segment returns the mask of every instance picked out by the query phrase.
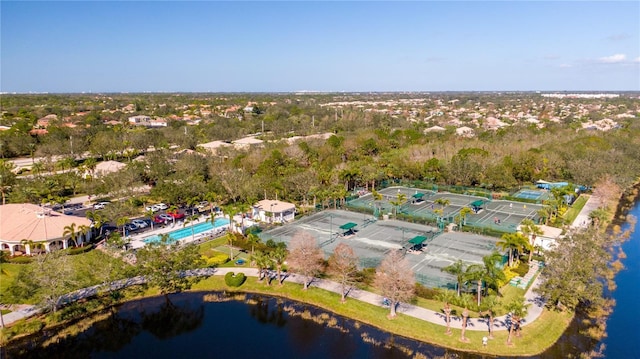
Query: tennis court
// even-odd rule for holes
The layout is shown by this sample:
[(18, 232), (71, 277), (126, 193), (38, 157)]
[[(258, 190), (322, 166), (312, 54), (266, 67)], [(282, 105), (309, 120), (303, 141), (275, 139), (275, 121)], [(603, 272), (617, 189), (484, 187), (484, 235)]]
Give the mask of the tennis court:
[(381, 200), (374, 200), (372, 195), (368, 194), (348, 202), (348, 206), (363, 209), (377, 217), (381, 214), (388, 214), (391, 219), (397, 210), (391, 202), (398, 200), (399, 195), (404, 195), (405, 202), (398, 206), (397, 212), (400, 216), (404, 215), (416, 218), (420, 218), (435, 223), (439, 223), (441, 228), (448, 223), (460, 223), (460, 212), (465, 206), (473, 211), (466, 215), (464, 224), (478, 227), (489, 228), (501, 232), (515, 232), (519, 224), (526, 218), (538, 222), (538, 212), (543, 206), (539, 204), (535, 204), (504, 200), (493, 200), (477, 196), (444, 192), (435, 192), (427, 190), (402, 187), (391, 187), (380, 190)]
[(360, 259), (360, 267), (376, 267), (390, 250), (403, 250), (415, 273), (417, 281), (424, 285), (434, 287), (455, 287), (455, 278), (440, 270), (460, 259), (469, 263), (482, 263), (482, 257), (492, 252), (498, 239), (490, 237), (458, 232), (442, 233), (434, 227), (394, 220), (375, 220), (372, 216), (339, 210), (327, 210), (301, 219), (290, 224), (260, 233), (263, 242), (269, 239), (289, 244), (293, 236), (300, 231), (305, 231), (314, 236), (328, 258), (339, 243), (347, 243)]
[(549, 197), (549, 193), (545, 191), (535, 190), (526, 189), (522, 189), (517, 192), (513, 194), (513, 197), (518, 198), (538, 201), (547, 200)]

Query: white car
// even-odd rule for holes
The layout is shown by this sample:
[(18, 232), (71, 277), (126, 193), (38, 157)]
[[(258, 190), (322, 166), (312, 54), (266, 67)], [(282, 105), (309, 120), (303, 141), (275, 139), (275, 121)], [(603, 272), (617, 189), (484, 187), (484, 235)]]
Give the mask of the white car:
[(160, 210), (161, 208), (157, 205), (153, 205), (145, 207), (145, 210), (148, 211), (156, 212)]
[(93, 205), (93, 208), (97, 210), (98, 209), (104, 209), (107, 204), (108, 206), (109, 202), (98, 202)]
[(168, 209), (168, 206), (167, 205), (163, 203), (160, 203), (156, 205), (160, 210), (164, 210)]
[(146, 221), (139, 219), (135, 219), (130, 222), (135, 225), (139, 228), (144, 228), (148, 227), (148, 225)]

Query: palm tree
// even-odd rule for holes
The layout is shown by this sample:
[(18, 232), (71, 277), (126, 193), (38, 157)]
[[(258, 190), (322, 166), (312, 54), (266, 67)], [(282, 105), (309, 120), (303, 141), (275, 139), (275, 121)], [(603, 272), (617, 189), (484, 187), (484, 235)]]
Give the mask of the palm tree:
[(227, 242), (229, 246), (230, 254), (229, 259), (230, 257), (230, 261), (233, 261), (233, 242), (235, 235), (233, 232), (228, 232), (226, 236)]
[(450, 201), (448, 199), (444, 198), (438, 198), (433, 202), (440, 205), (442, 210), (444, 210), (444, 208), (450, 204)]
[(145, 216), (149, 218), (151, 225), (151, 229), (153, 232), (154, 228), (154, 219), (155, 215), (154, 211), (150, 209), (150, 210), (144, 212)]
[(600, 224), (606, 221), (607, 215), (608, 217), (608, 212), (603, 208), (597, 208), (589, 213), (589, 217), (595, 228), (598, 229), (600, 228)]
[(86, 225), (81, 225), (78, 227), (78, 231), (83, 235), (83, 239), (82, 244), (84, 247), (84, 241), (85, 243), (88, 239), (88, 235), (92, 228)]
[(498, 280), (504, 280), (505, 276), (502, 270), (495, 265), (502, 260), (502, 256), (497, 252), (494, 251), (493, 253), (483, 257), (483, 265), (477, 264), (470, 265), (465, 272), (465, 280), (472, 280), (477, 282), (477, 305), (481, 306), (482, 288), (482, 283), (485, 282), (486, 287), (497, 287)]
[(238, 212), (241, 216), (241, 233), (244, 234), (244, 222), (245, 214), (249, 211), (251, 207), (248, 203), (244, 202), (236, 203), (235, 207)]
[(468, 307), (473, 303), (473, 298), (469, 294), (465, 294), (460, 297), (457, 303), (464, 308), (461, 314), (462, 316), (462, 322), (461, 335), (460, 340), (468, 343), (469, 339), (465, 337), (465, 334), (468, 321), (469, 313)]
[(461, 287), (464, 282), (465, 278), (465, 270), (466, 264), (460, 259), (450, 265), (443, 268), (440, 270), (442, 271), (456, 276), (457, 286), (457, 295), (460, 296), (461, 294)]
[[(166, 211), (166, 213), (177, 213), (178, 209), (178, 207), (174, 205), (171, 205)], [(172, 222), (175, 226), (175, 217), (176, 216), (172, 215)]]
[(395, 201), (390, 201), (390, 202), (394, 207), (395, 214), (395, 218), (397, 219), (398, 207), (403, 204), (406, 200), (406, 194), (402, 193), (398, 193)]
[(278, 282), (279, 285), (282, 285), (281, 270), (288, 253), (286, 247), (284, 246), (278, 246), (270, 253), (271, 259), (275, 262), (277, 270), (277, 274)]
[(507, 341), (507, 345), (512, 345), (511, 340), (514, 329), (518, 338), (521, 334), (521, 320), (527, 315), (529, 304), (525, 304), (525, 297), (520, 297), (515, 299), (507, 305), (506, 309), (509, 310), (510, 314), (511, 322), (509, 328), (509, 332)]
[[(258, 281), (264, 280), (264, 274), (266, 270), (270, 269), (273, 264), (273, 262), (271, 258), (268, 254), (258, 250), (251, 256), (252, 260), (255, 264), (259, 270)], [(269, 281), (267, 279), (266, 283), (269, 285)]]
[(520, 233), (504, 233), (501, 238), (496, 244), (500, 248), (508, 252), (509, 257), (509, 261), (508, 263), (509, 267), (512, 267), (513, 263), (514, 252), (522, 250), (528, 243), (527, 239)]
[(83, 165), (89, 171), (90, 177), (92, 180), (94, 177), (94, 172), (96, 168), (97, 164), (97, 160), (95, 158), (91, 157), (84, 160)]
[[(199, 221), (200, 217), (199, 215), (192, 215), (186, 217), (183, 223), (183, 228), (184, 228), (190, 223)], [(194, 227), (192, 224), (191, 228), (192, 236), (192, 241), (195, 241), (195, 236)]]
[(469, 207), (463, 207), (460, 211), (458, 217), (460, 221), (459, 225), (460, 229), (462, 228), (465, 223), (466, 225), (466, 216), (473, 212)]
[(530, 247), (529, 252), (529, 262), (531, 262), (532, 258), (535, 241), (538, 235), (542, 235), (543, 233), (542, 229), (534, 223), (531, 219), (527, 218), (522, 221), (520, 227), (522, 232), (529, 240)]
[(86, 213), (86, 217), (92, 221), (94, 228), (98, 227), (99, 231), (97, 235), (102, 236), (102, 228), (103, 224), (105, 224), (107, 220), (106, 218), (101, 212), (97, 211), (87, 211)]
[(487, 314), (489, 333), (488, 337), (493, 340), (493, 328), (494, 318), (496, 314), (496, 311), (499, 305), (498, 298), (494, 295), (486, 297), (482, 303), (482, 307), (480, 309)]
[(122, 229), (122, 237), (125, 238), (126, 238), (125, 224), (126, 224), (129, 222), (129, 218), (125, 216), (117, 218), (116, 223), (116, 224), (119, 228), (121, 225)]
[(256, 244), (260, 243), (261, 239), (260, 237), (253, 233), (249, 233), (247, 236), (247, 240), (251, 245), (251, 255), (252, 259), (254, 255), (254, 248)]
[(77, 239), (78, 237), (76, 225), (75, 223), (71, 223), (70, 225), (64, 227), (63, 230), (63, 237), (69, 235), (69, 239), (70, 239), (74, 242), (74, 246), (77, 246)]
[(40, 254), (42, 249), (46, 248), (45, 247), (44, 243), (40, 242), (35, 242), (32, 240), (28, 239), (24, 239), (20, 241), (20, 244), (24, 246), (26, 251), (26, 249), (27, 245), (29, 248), (29, 252), (32, 256), (35, 253), (31, 252), (36, 249), (38, 249), (38, 254)]
[(451, 322), (451, 313), (452, 311), (450, 303), (455, 300), (457, 295), (454, 291), (448, 290), (444, 290), (439, 293), (436, 297), (436, 301), (437, 300), (444, 302), (443, 311), (445, 315), (446, 327), (446, 334), (451, 336), (450, 320)]
[(234, 217), (237, 212), (236, 206), (232, 204), (228, 204), (223, 207), (223, 211), (229, 218), (229, 232), (231, 233), (235, 231), (233, 229)]
[(372, 189), (372, 195), (374, 202), (374, 216), (378, 217), (375, 215), (378, 214), (379, 214), (380, 210), (378, 207), (379, 207), (379, 201), (381, 201), (383, 197), (379, 192), (374, 189)]

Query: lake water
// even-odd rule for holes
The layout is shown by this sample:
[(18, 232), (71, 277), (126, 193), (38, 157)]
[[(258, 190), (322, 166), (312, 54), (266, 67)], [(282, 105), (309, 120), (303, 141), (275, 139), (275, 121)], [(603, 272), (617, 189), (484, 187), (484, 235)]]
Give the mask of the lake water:
[[(629, 240), (623, 244), (622, 248), (628, 257), (623, 262), (626, 269), (620, 272), (616, 277), (617, 289), (611, 294), (616, 301), (615, 309), (608, 321), (607, 326), (608, 337), (602, 342), (606, 345), (605, 358), (640, 358), (640, 337), (637, 330), (640, 318), (640, 307), (638, 303), (640, 296), (640, 245), (640, 225), (637, 225), (635, 231)], [(640, 202), (637, 202), (629, 213), (640, 219)]]
[[(0, 357), (15, 358), (219, 358), (323, 358), (484, 358), (478, 355), (453, 351), (392, 335), (304, 304), (257, 295), (248, 295), (244, 300), (218, 301), (223, 296), (218, 293), (183, 293), (170, 296), (171, 302), (167, 303), (164, 297), (149, 298), (120, 305), (111, 316), (97, 322), (81, 333), (56, 340), (44, 349), (41, 344), (54, 335), (53, 331), (11, 344)], [(623, 262), (627, 268), (616, 276), (618, 288), (612, 295), (618, 302), (608, 323), (608, 337), (603, 341), (607, 348), (605, 352), (606, 358), (640, 358), (640, 341), (634, 328), (640, 315), (640, 307), (636, 302), (636, 288), (640, 283), (640, 230), (622, 247), (629, 257)], [(577, 357), (580, 353), (593, 349), (598, 343), (581, 335), (580, 318), (576, 319), (554, 346), (536, 358), (560, 358)], [(640, 218), (640, 207), (637, 203), (630, 213)], [(324, 318), (315, 322), (308, 317)]]

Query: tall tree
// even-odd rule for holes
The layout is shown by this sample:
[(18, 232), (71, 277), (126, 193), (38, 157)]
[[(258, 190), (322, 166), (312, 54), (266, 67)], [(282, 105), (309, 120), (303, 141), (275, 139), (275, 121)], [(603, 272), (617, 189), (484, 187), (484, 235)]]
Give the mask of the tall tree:
[(281, 274), (282, 272), (282, 267), (284, 264), (286, 259), (289, 254), (283, 242), (279, 242), (276, 248), (270, 252), (269, 256), (270, 256), (271, 260), (275, 263), (277, 272), (277, 277), (278, 285), (282, 285), (283, 281)]
[(396, 308), (400, 302), (408, 300), (413, 297), (415, 288), (415, 280), (414, 273), (409, 262), (403, 256), (401, 251), (394, 250), (387, 254), (376, 271), (376, 277), (374, 282), (374, 286), (379, 289), (384, 296), (390, 301), (390, 312), (389, 317), (393, 319), (396, 315)]
[(486, 314), (488, 322), (488, 327), (489, 333), (488, 337), (493, 340), (493, 326), (497, 309), (500, 303), (495, 295), (492, 295), (485, 298), (481, 305), (480, 310)]
[(78, 230), (75, 223), (71, 223), (71, 224), (64, 227), (63, 230), (63, 237), (65, 236), (69, 236), (69, 239), (73, 241), (75, 246), (77, 247)]
[(503, 250), (507, 251), (509, 257), (509, 261), (508, 263), (509, 267), (513, 267), (514, 257), (514, 253), (521, 251), (528, 244), (528, 240), (520, 233), (506, 233), (501, 236), (501, 240), (497, 242), (496, 245)]
[(203, 278), (196, 276), (188, 276), (186, 272), (201, 267), (204, 263), (196, 245), (192, 244), (181, 245), (177, 241), (170, 245), (168, 235), (162, 235), (159, 242), (151, 243), (138, 250), (137, 254), (138, 264), (141, 275), (145, 276), (149, 285), (158, 287), (161, 294), (165, 295), (168, 301), (168, 294), (182, 291), (190, 289), (192, 285)]
[[(265, 277), (265, 272), (272, 268), (273, 264), (273, 261), (270, 256), (266, 253), (262, 251), (258, 250), (252, 256), (252, 260), (255, 264), (258, 269), (258, 281), (262, 281)], [(269, 285), (269, 279), (265, 282)]]
[(329, 264), (328, 268), (330, 273), (334, 276), (336, 280), (341, 286), (341, 302), (345, 302), (346, 295), (350, 289), (355, 283), (355, 279), (358, 269), (358, 258), (351, 247), (344, 243), (340, 243), (335, 249), (333, 253), (329, 258), (328, 262)]
[(457, 297), (457, 293), (454, 291), (448, 290), (440, 291), (436, 297), (436, 299), (444, 303), (443, 310), (444, 315), (445, 313), (446, 330), (445, 334), (451, 335), (451, 330), (450, 326), (451, 318), (451, 313), (452, 311), (451, 304)]
[(464, 342), (468, 342), (469, 340), (465, 335), (467, 325), (468, 325), (469, 312), (468, 308), (473, 302), (473, 298), (469, 294), (465, 294), (460, 297), (458, 301), (459, 305), (463, 307), (463, 310), (461, 314), (462, 318), (462, 324), (460, 341)]
[(260, 243), (261, 242), (261, 238), (257, 235), (254, 233), (249, 233), (247, 236), (247, 241), (251, 246), (251, 258), (255, 257), (254, 256), (254, 253), (255, 245)]
[(465, 269), (467, 264), (460, 259), (455, 262), (441, 269), (441, 271), (454, 275), (456, 278), (456, 287), (457, 295), (460, 296), (461, 294), (461, 288), (465, 281)]
[(531, 262), (533, 254), (533, 250), (537, 236), (542, 235), (543, 233), (542, 229), (534, 223), (531, 219), (527, 218), (521, 222), (520, 227), (521, 231), (526, 237), (529, 241), (530, 246), (528, 246), (529, 250), (529, 262)]
[(288, 259), (288, 262), (291, 269), (304, 277), (304, 285), (303, 289), (306, 290), (315, 276), (322, 272), (323, 266), (323, 253), (317, 243), (316, 239), (310, 234), (308, 232), (300, 231), (294, 235), (290, 243), (290, 251)]
[(508, 336), (507, 341), (507, 345), (512, 345), (511, 341), (513, 332), (516, 331), (516, 335), (520, 337), (521, 327), (521, 323), (524, 318), (527, 314), (530, 304), (526, 304), (524, 296), (516, 299), (507, 304), (506, 308), (510, 313), (510, 320)]

